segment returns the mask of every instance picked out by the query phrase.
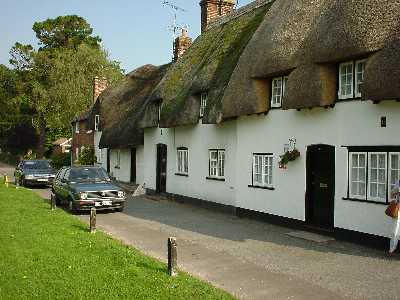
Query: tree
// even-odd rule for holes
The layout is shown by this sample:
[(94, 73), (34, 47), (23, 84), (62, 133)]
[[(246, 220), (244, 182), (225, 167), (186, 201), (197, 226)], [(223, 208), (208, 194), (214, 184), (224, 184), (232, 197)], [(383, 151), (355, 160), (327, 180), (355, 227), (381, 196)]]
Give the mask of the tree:
[(42, 22), (35, 22), (33, 26), (33, 30), (36, 34), (36, 37), (40, 40), (39, 44), (43, 46), (41, 49), (52, 49), (65, 47), (66, 48), (75, 48), (82, 44), (86, 44), (95, 48), (99, 48), (101, 40), (98, 36), (92, 36), (93, 30), (84, 18), (74, 15), (69, 15), (65, 16), (60, 16), (54, 19), (48, 19)]
[(92, 30), (89, 25), (83, 18), (76, 16), (64, 16), (33, 24), (33, 28), (42, 46), (37, 52), (31, 46), (18, 43), (10, 50), (11, 58), (10, 63), (14, 65), (23, 83), (20, 89), (20, 95), (27, 99), (32, 110), (33, 123), (38, 132), (38, 157), (42, 157), (45, 152), (46, 135), (49, 131), (66, 136), (70, 136), (70, 122), (73, 117), (87, 109), (92, 103), (92, 81), (95, 76), (104, 77), (111, 83), (122, 78), (122, 71), (118, 62), (112, 61), (108, 58), (108, 53), (99, 46), (100, 38), (91, 36)]

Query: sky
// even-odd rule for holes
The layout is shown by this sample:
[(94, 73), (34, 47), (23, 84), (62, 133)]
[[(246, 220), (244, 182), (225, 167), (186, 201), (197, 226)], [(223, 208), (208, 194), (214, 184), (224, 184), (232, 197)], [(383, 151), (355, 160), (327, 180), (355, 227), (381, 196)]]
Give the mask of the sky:
[[(47, 0), (0, 0), (0, 64), (9, 65), (9, 51), (16, 41), (38, 47), (38, 42), (32, 29), (33, 23), (62, 15), (76, 14), (86, 19), (94, 30), (94, 34), (102, 38), (103, 47), (108, 51), (112, 60), (120, 61), (122, 69), (128, 72), (144, 64), (160, 65), (171, 61), (172, 51), (172, 33), (168, 30), (172, 24), (174, 12), (170, 7), (162, 5), (163, 0)], [(200, 33), (200, 11), (199, 0), (167, 0), (171, 3), (186, 10), (177, 12), (178, 25), (187, 25), (189, 29), (189, 34), (194, 40)], [(238, 7), (248, 4), (252, 0), (239, 0)]]

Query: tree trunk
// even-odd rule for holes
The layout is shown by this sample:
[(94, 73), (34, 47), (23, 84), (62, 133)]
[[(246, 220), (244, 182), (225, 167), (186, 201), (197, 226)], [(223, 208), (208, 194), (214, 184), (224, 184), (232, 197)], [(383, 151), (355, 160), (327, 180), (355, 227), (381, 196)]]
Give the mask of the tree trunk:
[(46, 124), (43, 116), (40, 116), (39, 119), (39, 134), (37, 150), (37, 158), (41, 159), (44, 158), (45, 150), (46, 129)]

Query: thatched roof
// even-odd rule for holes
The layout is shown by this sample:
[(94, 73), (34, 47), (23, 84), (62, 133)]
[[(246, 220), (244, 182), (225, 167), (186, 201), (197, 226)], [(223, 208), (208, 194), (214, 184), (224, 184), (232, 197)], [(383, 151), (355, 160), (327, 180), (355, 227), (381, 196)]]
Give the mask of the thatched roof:
[(342, 1), (332, 0), (279, 0), (274, 3), (243, 53), (232, 76), (223, 98), (223, 119), (250, 114), (269, 111), (270, 79), (277, 75), (289, 74), (287, 93), (283, 101), (283, 108), (287, 109), (329, 105), (335, 102), (337, 97), (337, 62), (368, 57), (363, 87), (364, 95), (367, 99), (380, 100), (400, 98), (400, 89), (398, 77), (400, 71), (399, 54), (400, 1), (386, 0)]
[(179, 125), (194, 124), (198, 123), (199, 119), (200, 96), (201, 92), (208, 91), (208, 98), (207, 107), (203, 119), (203, 123), (214, 123), (219, 119), (222, 108), (222, 97), (240, 56), (254, 32), (258, 27), (270, 5), (271, 1), (263, 0), (258, 0), (247, 6), (240, 9), (228, 16), (221, 19), (209, 26), (208, 30), (199, 36), (185, 53), (171, 68), (153, 93), (146, 107), (147, 111), (142, 121), (142, 127), (148, 127), (157, 126), (157, 105), (162, 100), (160, 127), (171, 127)]
[(138, 125), (145, 111), (145, 103), (152, 91), (164, 75), (169, 65), (164, 65), (159, 67), (151, 65), (145, 65), (131, 72), (119, 83), (114, 86), (107, 89), (99, 96), (98, 101), (100, 103), (99, 112), (101, 119), (101, 126), (102, 134), (100, 142), (100, 148), (125, 148), (143, 144), (143, 130)]

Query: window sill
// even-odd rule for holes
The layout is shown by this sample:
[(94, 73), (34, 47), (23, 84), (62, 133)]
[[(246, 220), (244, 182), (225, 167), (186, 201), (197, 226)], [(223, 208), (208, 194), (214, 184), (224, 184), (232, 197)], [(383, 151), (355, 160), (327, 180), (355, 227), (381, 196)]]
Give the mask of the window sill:
[(225, 181), (225, 178), (212, 177), (208, 176), (205, 178), (209, 180), (220, 181)]
[(342, 200), (358, 202), (371, 203), (373, 204), (388, 205), (388, 203), (384, 202), (375, 201), (362, 199), (352, 198), (347, 197), (343, 197)]
[(177, 176), (189, 177), (189, 175), (188, 174), (180, 173), (175, 173), (176, 177)]
[(337, 98), (335, 102), (337, 103), (351, 101), (359, 101), (363, 100), (362, 97), (352, 97), (350, 98), (346, 98), (340, 99), (342, 98)]
[(248, 185), (249, 188), (265, 189), (268, 190), (275, 190), (275, 189), (274, 187), (262, 186), (252, 185)]

